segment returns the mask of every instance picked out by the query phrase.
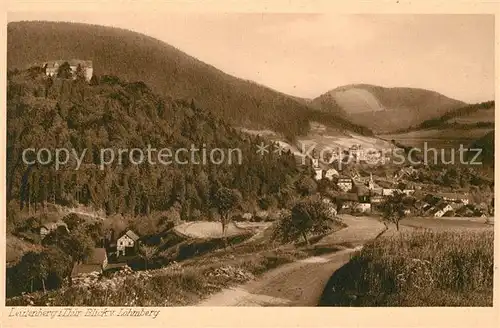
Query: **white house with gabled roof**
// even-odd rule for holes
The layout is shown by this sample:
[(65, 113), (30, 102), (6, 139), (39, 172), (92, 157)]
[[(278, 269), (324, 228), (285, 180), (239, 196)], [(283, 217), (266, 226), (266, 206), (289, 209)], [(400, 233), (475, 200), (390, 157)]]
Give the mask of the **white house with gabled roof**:
[(124, 256), (131, 251), (136, 252), (138, 248), (138, 245), (140, 237), (134, 232), (128, 228), (117, 240), (116, 246), (117, 256)]

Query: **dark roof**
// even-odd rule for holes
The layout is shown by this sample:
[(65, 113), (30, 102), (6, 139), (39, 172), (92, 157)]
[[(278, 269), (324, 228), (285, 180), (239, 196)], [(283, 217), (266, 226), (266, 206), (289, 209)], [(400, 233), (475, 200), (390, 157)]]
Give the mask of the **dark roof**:
[(417, 208), (422, 208), (430, 204), (428, 204), (428, 203), (422, 200), (418, 200), (414, 203), (414, 207)]
[(65, 229), (68, 229), (67, 224), (64, 222), (60, 220), (61, 221), (46, 223), (44, 224), (40, 227), (44, 227), (48, 230), (54, 230), (58, 228), (59, 226), (63, 226), (67, 228)]
[(86, 265), (102, 265), (104, 261), (107, 257), (106, 250), (103, 248), (94, 248), (91, 255), (85, 262)]
[(102, 271), (102, 267), (101, 265), (93, 264), (78, 264), (76, 265), (75, 265), (72, 271), (71, 276), (76, 276), (80, 274), (82, 274), (94, 272), (100, 272)]
[(109, 264), (106, 266), (106, 270), (110, 270), (126, 267), (127, 265), (127, 263), (125, 262), (120, 262), (116, 263), (113, 263)]
[(355, 193), (344, 193), (346, 194), (341, 194), (338, 198), (345, 201), (358, 201), (358, 195)]
[(442, 210), (449, 205), (447, 202), (440, 202), (435, 206), (436, 210)]
[(355, 184), (357, 188), (357, 191), (358, 195), (368, 195), (370, 194), (370, 190), (365, 185), (359, 184)]
[(129, 229), (125, 233), (121, 234), (119, 238), (117, 239), (119, 239), (124, 236), (126, 235), (134, 241), (136, 241), (140, 239), (140, 238), (136, 233)]
[(464, 194), (457, 193), (453, 193), (449, 192), (450, 193), (444, 192), (440, 192), (435, 194), (436, 197), (454, 199), (468, 199), (468, 196)]
[(53, 68), (57, 65), (58, 66), (62, 65), (65, 62), (69, 62), (67, 63), (71, 66), (76, 66), (79, 64), (84, 67), (92, 67), (92, 61), (90, 60), (68, 59), (70, 60), (54, 60), (46, 62), (48, 68)]

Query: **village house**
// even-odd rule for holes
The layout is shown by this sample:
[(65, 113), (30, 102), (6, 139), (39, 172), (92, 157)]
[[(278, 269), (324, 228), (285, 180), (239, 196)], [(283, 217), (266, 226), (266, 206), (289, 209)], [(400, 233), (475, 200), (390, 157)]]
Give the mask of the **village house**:
[(453, 211), (453, 209), (450, 204), (449, 204), (445, 202), (441, 202), (429, 210), (429, 214), (434, 217), (436, 218), (440, 218), (441, 217), (446, 213), (450, 211)]
[(338, 171), (332, 168), (325, 170), (324, 177), (329, 180), (333, 180), (333, 177), (338, 176), (340, 176), (339, 175)]
[(468, 195), (464, 194), (456, 193), (449, 193), (439, 192), (441, 193), (436, 193), (434, 196), (448, 202), (460, 202), (464, 205), (468, 205), (469, 203), (469, 199)]
[(102, 273), (106, 268), (108, 264), (108, 260), (106, 250), (103, 248), (94, 248), (91, 255), (81, 263), (77, 264), (73, 269), (70, 276), (74, 277), (82, 274), (94, 272)]
[(473, 209), (468, 206), (464, 206), (462, 207), (456, 211), (456, 215), (458, 216), (465, 217), (470, 217), (474, 216), (475, 213)]
[(370, 202), (373, 204), (379, 204), (384, 202), (385, 198), (383, 196), (379, 195), (375, 195), (370, 197)]
[(359, 201), (358, 195), (355, 193), (346, 193), (342, 194), (337, 198), (341, 203), (342, 204), (341, 209), (352, 209)]
[(353, 182), (351, 178), (347, 177), (340, 177), (338, 180), (337, 185), (342, 191), (346, 192), (350, 191), (353, 187)]
[(323, 179), (323, 170), (320, 168), (314, 168), (315, 172), (315, 177), (313, 178), (318, 181)]
[(455, 201), (451, 201), (450, 204), (450, 206), (454, 209), (452, 210), (456, 211), (465, 206), (462, 202), (458, 201), (459, 202)]
[(43, 64), (44, 69), (47, 76), (57, 76), (58, 71), (61, 65), (67, 62), (70, 66), (71, 70), (73, 74), (73, 79), (77, 78), (76, 77), (76, 72), (79, 65), (83, 70), (86, 79), (88, 82), (92, 78), (93, 70), (92, 61), (87, 60), (70, 59), (72, 60), (57, 60), (49, 61)]
[(61, 220), (54, 222), (43, 224), (40, 228), (40, 233), (41, 239), (44, 239), (46, 235), (53, 231), (54, 231), (59, 227), (64, 227), (67, 232), (69, 233), (69, 230), (66, 223)]
[(363, 213), (370, 212), (371, 210), (371, 203), (367, 202), (363, 202), (356, 204), (356, 206), (354, 208), (355, 211), (358, 211)]
[(117, 256), (123, 256), (136, 254), (138, 250), (139, 242), (140, 237), (136, 233), (129, 229), (118, 238), (116, 244), (116, 248)]
[(389, 188), (383, 188), (382, 193), (383, 196), (390, 196), (394, 194), (397, 191), (404, 193), (407, 197), (408, 196), (414, 193), (414, 190), (412, 189), (404, 189), (404, 190)]
[(431, 208), (431, 205), (426, 202), (422, 200), (418, 200), (414, 203), (413, 207), (414, 205), (415, 212), (419, 213), (423, 213), (427, 211), (427, 210)]

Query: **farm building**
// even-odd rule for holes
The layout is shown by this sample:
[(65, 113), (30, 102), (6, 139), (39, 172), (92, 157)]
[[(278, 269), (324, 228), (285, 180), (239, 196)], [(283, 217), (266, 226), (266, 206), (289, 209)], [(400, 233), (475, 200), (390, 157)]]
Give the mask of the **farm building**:
[(325, 170), (324, 177), (329, 180), (331, 181), (332, 180), (334, 176), (338, 176), (339, 175), (338, 171), (332, 168)]
[(92, 78), (93, 70), (92, 61), (87, 60), (70, 59), (72, 60), (57, 60), (49, 61), (43, 64), (44, 69), (47, 76), (57, 76), (58, 71), (61, 65), (67, 62), (70, 66), (74, 80), (76, 77), (76, 72), (79, 65), (83, 70), (86, 79), (88, 82)]
[(101, 273), (106, 267), (108, 263), (107, 254), (105, 248), (94, 248), (91, 255), (85, 260), (81, 263), (77, 264), (73, 269), (71, 275), (72, 277), (87, 273), (96, 272)]
[(446, 213), (453, 210), (452, 206), (450, 204), (443, 202), (436, 205), (436, 206), (430, 209), (429, 214), (436, 218), (440, 218), (441, 217)]
[(403, 190), (397, 189), (388, 188), (384, 188), (382, 191), (382, 195), (384, 196), (388, 196), (392, 195), (397, 191), (401, 192), (407, 195), (408, 196), (414, 193), (414, 190), (412, 189), (407, 189)]
[(445, 201), (456, 202), (460, 202), (465, 205), (469, 205), (469, 199), (468, 195), (464, 194), (456, 193), (449, 193), (439, 192), (441, 193), (436, 193), (434, 196), (441, 199)]
[(363, 213), (372, 211), (371, 210), (371, 203), (358, 203), (354, 208), (355, 211), (363, 212)]
[(117, 256), (121, 256), (130, 255), (137, 253), (139, 244), (139, 238), (140, 238), (136, 233), (129, 229), (124, 232), (117, 240), (116, 246)]
[(378, 204), (384, 202), (385, 198), (384, 197), (379, 195), (374, 195), (376, 196), (371, 196), (370, 198), (370, 202), (373, 204)]
[(56, 230), (59, 227), (64, 227), (67, 232), (69, 233), (68, 227), (67, 227), (66, 223), (60, 220), (60, 221), (43, 224), (40, 228), (40, 233), (41, 239), (45, 238), (45, 236), (51, 232)]
[(339, 188), (345, 192), (350, 191), (353, 187), (353, 182), (351, 178), (347, 177), (340, 177), (338, 180), (337, 185)]
[(315, 180), (317, 180), (317, 181), (322, 179), (323, 177), (323, 170), (320, 168), (314, 168), (315, 172)]

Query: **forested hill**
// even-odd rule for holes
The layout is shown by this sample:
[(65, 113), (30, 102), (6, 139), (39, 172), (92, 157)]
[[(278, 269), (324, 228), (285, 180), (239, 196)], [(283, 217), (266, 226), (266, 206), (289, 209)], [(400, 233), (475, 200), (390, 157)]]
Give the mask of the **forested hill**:
[(422, 129), (456, 127), (454, 128), (467, 127), (494, 127), (495, 117), (495, 101), (487, 101), (481, 103), (473, 104), (461, 107), (454, 110), (450, 111), (439, 117), (425, 121), (413, 129), (414, 130)]
[[(237, 189), (243, 194), (243, 206), (250, 206), (263, 198), (281, 205), (295, 193), (293, 183), (300, 176), (292, 154), (279, 156), (271, 152), (263, 157), (256, 153), (256, 144), (262, 142), (257, 138), (242, 134), (207, 109), (199, 107), (193, 102), (168, 99), (157, 95), (143, 82), (125, 83), (115, 77), (103, 76), (89, 85), (85, 81), (47, 78), (39, 68), (27, 71), (9, 72), (7, 96), (7, 168), (8, 200), (18, 199), (23, 206), (39, 207), (47, 201), (64, 205), (77, 203), (88, 204), (106, 210), (108, 214), (116, 213), (129, 214), (147, 214), (151, 211), (178, 208), (183, 218), (199, 217), (209, 212), (211, 195), (221, 186)], [(148, 164), (134, 165), (127, 160), (128, 152), (123, 157), (122, 165), (118, 165), (118, 160), (101, 170), (90, 164), (99, 164), (100, 149), (111, 148), (138, 148), (144, 150), (149, 144), (152, 148), (189, 149), (193, 143), (197, 147), (231, 149), (238, 148), (242, 150), (242, 164), (211, 164), (209, 160), (205, 165), (192, 163), (188, 154), (180, 158), (189, 164), (153, 165)], [(75, 149), (78, 154), (87, 148), (84, 163), (79, 170), (74, 170), (76, 163), (70, 162), (57, 171), (53, 165), (26, 165), (21, 159), (23, 150), (29, 148), (54, 150), (63, 147), (70, 150)], [(201, 162), (197, 154), (196, 161)]]
[(369, 129), (354, 124), (334, 113), (321, 112), (294, 98), (255, 83), (233, 77), (184, 53), (169, 45), (156, 39), (137, 33), (121, 29), (85, 24), (54, 22), (14, 22), (8, 24), (7, 57), (8, 67), (22, 69), (39, 62), (56, 59), (69, 59), (74, 58), (92, 60), (97, 75), (116, 75), (127, 81), (143, 81), (159, 94), (179, 98), (194, 98), (203, 107), (220, 113), (225, 120), (234, 125), (257, 129), (266, 128), (282, 133), (287, 139), (292, 140), (297, 136), (306, 134), (309, 129), (309, 121), (320, 121), (339, 131), (339, 133), (352, 131), (364, 134), (372, 134)]
[[(495, 159), (494, 158), (494, 152), (495, 135), (494, 137), (495, 131), (493, 130), (488, 133), (470, 145), (469, 149), (481, 149), (481, 153), (475, 161), (479, 161), (484, 164), (494, 166)], [(476, 151), (470, 151), (469, 157), (475, 156)]]

